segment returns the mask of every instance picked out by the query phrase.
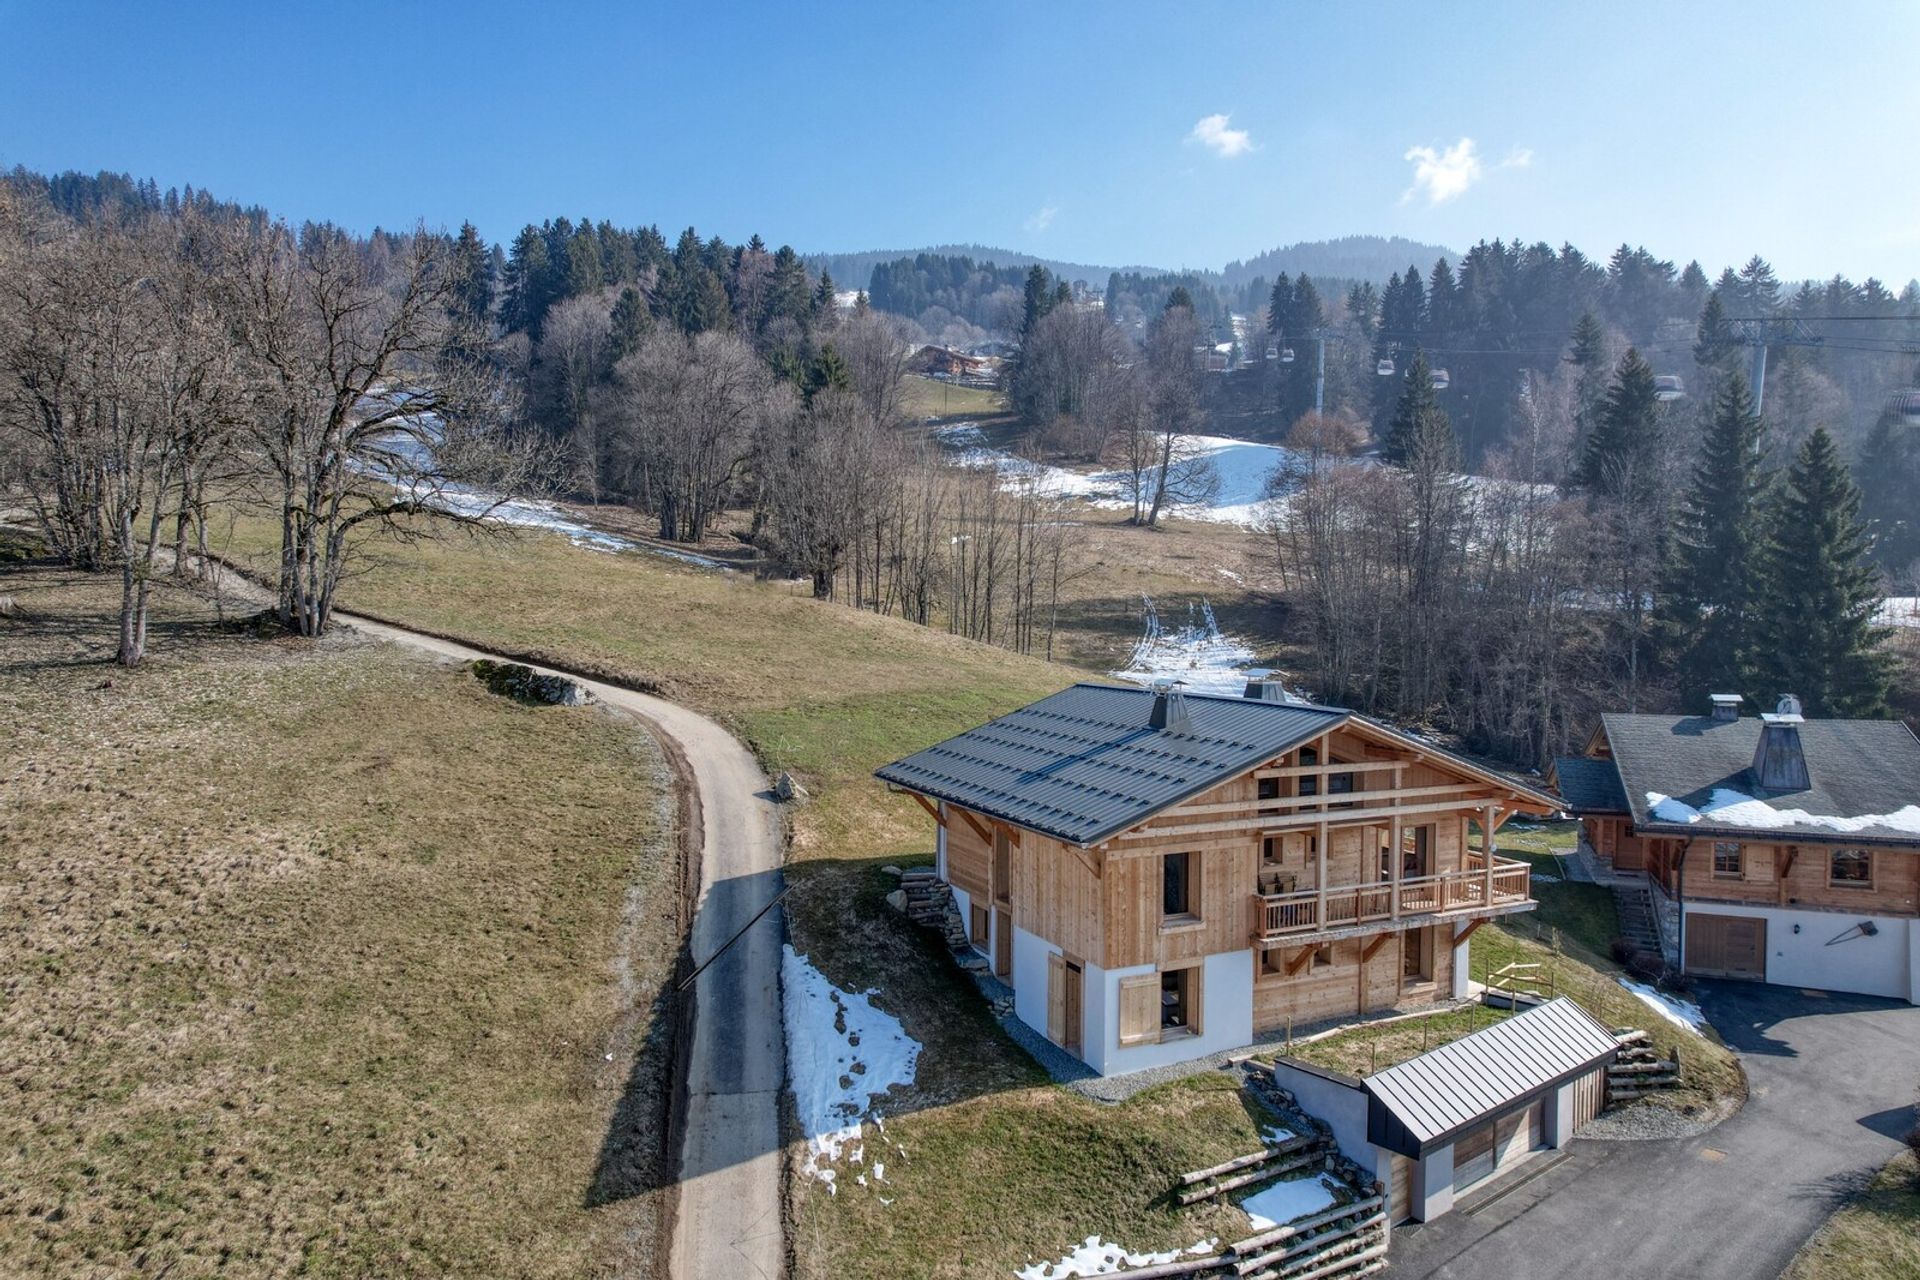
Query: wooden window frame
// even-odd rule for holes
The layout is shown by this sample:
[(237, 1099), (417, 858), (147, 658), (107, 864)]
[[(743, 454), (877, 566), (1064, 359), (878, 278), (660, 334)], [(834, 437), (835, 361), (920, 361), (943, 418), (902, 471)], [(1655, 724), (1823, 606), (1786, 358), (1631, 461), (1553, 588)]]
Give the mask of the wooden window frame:
[[(1873, 850), (1864, 848), (1831, 848), (1828, 853), (1828, 887), (1853, 891), (1859, 890), (1872, 891), (1875, 886), (1875, 872)], [(1834, 876), (1835, 862), (1843, 856), (1855, 856), (1865, 861), (1866, 873), (1864, 879), (1838, 878)]]
[[(1161, 854), (1162, 907), (1161, 912), (1161, 929), (1176, 929), (1198, 925), (1203, 922), (1200, 909), (1202, 885), (1202, 854), (1194, 849)], [(1167, 872), (1167, 860), (1176, 857), (1185, 858), (1184, 888), (1185, 910), (1171, 913), (1166, 910), (1165, 883)]]
[[(1739, 880), (1744, 879), (1746, 861), (1744, 843), (1736, 841), (1714, 841), (1712, 847), (1712, 875), (1714, 879), (1725, 880)], [(1723, 851), (1732, 849), (1732, 870), (1724, 870), (1722, 865)]]
[[(1158, 1039), (1161, 1043), (1203, 1036), (1204, 1002), (1204, 966), (1201, 960), (1182, 964), (1162, 966), (1156, 974), (1156, 1010), (1161, 1020), (1157, 1027)], [(1184, 1025), (1173, 1027), (1164, 1024), (1165, 1004), (1162, 996), (1168, 975), (1177, 975), (1183, 986), (1183, 1005), (1186, 1018)]]
[(1334, 953), (1335, 949), (1334, 944), (1329, 942), (1321, 944), (1315, 947), (1313, 958), (1308, 968), (1309, 972), (1331, 968), (1335, 965)]

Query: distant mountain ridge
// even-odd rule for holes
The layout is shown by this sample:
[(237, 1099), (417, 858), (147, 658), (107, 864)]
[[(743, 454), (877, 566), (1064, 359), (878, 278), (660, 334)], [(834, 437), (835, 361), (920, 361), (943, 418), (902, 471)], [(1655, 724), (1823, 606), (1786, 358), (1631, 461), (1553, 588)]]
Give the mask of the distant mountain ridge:
[[(801, 258), (812, 272), (826, 270), (840, 287), (866, 289), (874, 266), (924, 254), (951, 257), (967, 257), (978, 263), (990, 262), (1000, 266), (1028, 267), (1037, 263), (1058, 277), (1071, 281), (1083, 280), (1096, 289), (1103, 288), (1108, 277), (1115, 269), (1109, 266), (1074, 262), (977, 244), (945, 244), (894, 250), (881, 250), (841, 253), (804, 253)], [(1122, 271), (1164, 274), (1167, 268), (1128, 265)]]
[(1297, 274), (1303, 271), (1312, 277), (1371, 281), (1378, 284), (1413, 265), (1426, 274), (1440, 257), (1456, 265), (1462, 255), (1450, 249), (1397, 236), (1351, 235), (1328, 240), (1299, 242), (1269, 250), (1246, 260), (1229, 262), (1222, 271), (1224, 285), (1235, 289), (1257, 277), (1274, 278), (1280, 273)]
[(1113, 272), (1159, 275), (1192, 272), (1205, 277), (1217, 277), (1224, 287), (1237, 289), (1256, 277), (1274, 278), (1281, 270), (1293, 275), (1303, 271), (1316, 278), (1383, 282), (1414, 264), (1426, 273), (1440, 256), (1456, 264), (1462, 255), (1445, 247), (1396, 236), (1352, 235), (1319, 241), (1303, 241), (1277, 247), (1250, 258), (1227, 263), (1223, 269), (1172, 268), (1134, 264), (1119, 267), (1070, 261), (980, 244), (943, 244), (893, 250), (802, 254), (804, 262), (813, 272), (827, 271), (841, 288), (867, 288), (875, 265), (923, 254), (966, 258), (1004, 266), (1027, 267), (1037, 263), (1067, 281), (1082, 280), (1100, 290)]

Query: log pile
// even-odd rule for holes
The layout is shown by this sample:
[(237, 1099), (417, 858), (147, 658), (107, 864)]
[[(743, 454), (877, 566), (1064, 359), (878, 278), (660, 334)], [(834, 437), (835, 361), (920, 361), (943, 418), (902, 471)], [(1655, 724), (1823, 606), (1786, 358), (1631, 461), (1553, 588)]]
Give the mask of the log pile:
[(1682, 1070), (1678, 1046), (1671, 1060), (1659, 1058), (1648, 1033), (1643, 1029), (1623, 1028), (1613, 1032), (1619, 1047), (1607, 1070), (1608, 1097), (1612, 1101), (1625, 1101), (1647, 1096), (1658, 1091), (1675, 1088), (1681, 1084)]

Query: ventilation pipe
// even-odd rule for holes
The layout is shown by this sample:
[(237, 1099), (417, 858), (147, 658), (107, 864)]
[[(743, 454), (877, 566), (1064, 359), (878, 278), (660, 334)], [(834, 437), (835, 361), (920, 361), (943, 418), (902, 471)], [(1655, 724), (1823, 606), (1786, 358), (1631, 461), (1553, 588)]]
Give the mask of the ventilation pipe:
[(1191, 720), (1181, 690), (1182, 681), (1156, 683), (1154, 687), (1155, 695), (1149, 719), (1149, 728), (1167, 732), (1184, 732), (1190, 728)]
[(1790, 693), (1779, 698), (1776, 713), (1762, 713), (1762, 727), (1750, 770), (1760, 788), (1775, 792), (1792, 792), (1809, 789), (1810, 780), (1800, 734), (1800, 726), (1804, 721), (1800, 701)]
[(1710, 694), (1711, 708), (1711, 717), (1714, 721), (1729, 722), (1739, 720), (1739, 705), (1742, 700), (1741, 695), (1729, 693)]

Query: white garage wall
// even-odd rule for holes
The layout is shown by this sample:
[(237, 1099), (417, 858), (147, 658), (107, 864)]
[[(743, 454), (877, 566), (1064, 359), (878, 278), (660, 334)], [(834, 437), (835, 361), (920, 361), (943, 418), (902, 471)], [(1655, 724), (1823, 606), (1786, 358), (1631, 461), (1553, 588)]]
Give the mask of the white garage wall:
[[(1882, 996), (1919, 1002), (1920, 958), (1913, 953), (1920, 944), (1920, 929), (1913, 920), (1831, 911), (1810, 911), (1781, 908), (1688, 905), (1689, 925), (1699, 915), (1766, 919), (1766, 980), (1774, 984)], [(1870, 919), (1878, 931), (1874, 937), (1862, 937), (1855, 926)]]

